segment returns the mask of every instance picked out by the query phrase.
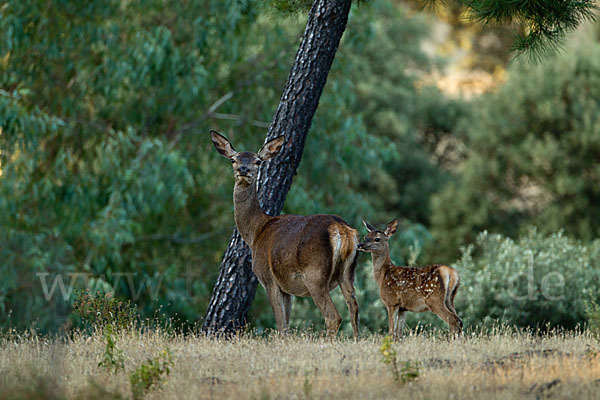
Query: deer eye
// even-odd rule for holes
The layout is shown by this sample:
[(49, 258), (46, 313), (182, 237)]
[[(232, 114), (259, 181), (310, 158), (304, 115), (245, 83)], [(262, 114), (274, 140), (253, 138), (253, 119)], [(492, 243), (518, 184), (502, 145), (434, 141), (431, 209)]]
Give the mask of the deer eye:
[(235, 159), (232, 158), (230, 159), (231, 163), (235, 163)]
[(380, 242), (381, 239), (378, 237), (373, 240), (376, 242)]
[(255, 163), (255, 165), (260, 165), (261, 164), (261, 160), (256, 160)]

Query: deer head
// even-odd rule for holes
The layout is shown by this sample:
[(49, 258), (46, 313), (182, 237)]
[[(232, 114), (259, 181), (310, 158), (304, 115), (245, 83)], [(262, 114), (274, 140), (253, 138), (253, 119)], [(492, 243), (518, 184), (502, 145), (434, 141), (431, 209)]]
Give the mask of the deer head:
[(210, 132), (213, 143), (217, 151), (232, 162), (236, 185), (247, 186), (252, 185), (255, 181), (260, 164), (274, 157), (280, 150), (285, 140), (284, 134), (265, 143), (258, 153), (248, 152), (237, 152), (226, 138), (212, 129)]
[(368, 232), (361, 243), (358, 246), (358, 250), (366, 252), (372, 252), (377, 253), (386, 251), (388, 247), (388, 239), (396, 232), (398, 223), (397, 219), (392, 220), (386, 227), (385, 231), (378, 230), (366, 221), (363, 219), (362, 221)]

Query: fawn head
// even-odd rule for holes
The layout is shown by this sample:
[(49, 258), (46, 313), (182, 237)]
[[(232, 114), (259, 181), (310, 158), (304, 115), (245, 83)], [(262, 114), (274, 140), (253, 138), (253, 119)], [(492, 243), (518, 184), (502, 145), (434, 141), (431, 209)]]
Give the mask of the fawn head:
[(285, 139), (284, 134), (266, 143), (258, 153), (248, 152), (237, 152), (226, 138), (212, 129), (210, 132), (213, 143), (217, 151), (232, 162), (234, 173), (235, 183), (245, 186), (253, 184), (256, 178), (261, 162), (271, 159), (280, 151)]
[(363, 219), (362, 221), (368, 231), (361, 243), (358, 244), (358, 250), (366, 252), (378, 252), (386, 250), (389, 238), (396, 232), (398, 223), (397, 219), (392, 220), (386, 227), (385, 232), (377, 229)]

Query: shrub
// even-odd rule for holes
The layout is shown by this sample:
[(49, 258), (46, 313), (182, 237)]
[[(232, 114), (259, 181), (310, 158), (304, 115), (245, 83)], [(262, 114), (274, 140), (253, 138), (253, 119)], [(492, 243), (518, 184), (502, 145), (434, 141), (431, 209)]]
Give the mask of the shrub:
[(587, 319), (587, 329), (596, 337), (600, 339), (600, 305), (593, 300), (585, 303), (585, 311)]
[(78, 293), (73, 304), (73, 310), (81, 319), (84, 325), (97, 329), (101, 329), (110, 324), (112, 329), (119, 330), (130, 327), (140, 319), (137, 310), (137, 306), (129, 301), (122, 301), (114, 298), (112, 293), (103, 293), (99, 291), (93, 293), (88, 289)]
[(534, 228), (516, 240), (496, 234), (480, 233), (475, 244), (463, 249), (462, 258), (453, 266), (460, 272), (462, 284), (456, 299), (456, 309), (468, 325), (482, 324), (487, 325), (496, 320), (524, 327), (560, 326), (572, 329), (586, 320), (585, 301), (589, 299), (597, 299), (600, 292), (600, 239), (586, 246), (579, 241), (564, 236), (561, 232), (545, 236)]
[(400, 373), (398, 369), (397, 362), (397, 353), (393, 346), (393, 340), (391, 336), (385, 336), (381, 345), (379, 351), (382, 356), (381, 360), (384, 364), (389, 365), (393, 376), (395, 381), (399, 381), (400, 377)]
[(419, 370), (421, 363), (418, 361), (413, 361), (409, 360), (409, 361), (404, 362), (402, 367), (400, 371), (400, 379), (403, 384), (413, 381), (418, 379), (420, 375), (420, 370)]
[(420, 365), (420, 361), (413, 361), (409, 360), (403, 363), (401, 368), (398, 367), (397, 353), (393, 346), (393, 340), (391, 336), (385, 336), (381, 345), (379, 351), (382, 356), (381, 360), (384, 364), (388, 365), (395, 381), (399, 383), (404, 384), (418, 379), (420, 374), (419, 369)]
[(170, 374), (170, 369), (173, 364), (170, 352), (167, 348), (158, 356), (148, 360), (140, 365), (135, 371), (130, 374), (130, 381), (132, 393), (134, 399), (141, 399), (149, 391), (160, 387), (165, 377)]
[(104, 336), (106, 343), (105, 351), (102, 359), (99, 363), (98, 366), (106, 369), (107, 371), (116, 373), (120, 370), (124, 369), (124, 358), (122, 350), (118, 349), (116, 345), (116, 341), (114, 335), (114, 329), (112, 324), (107, 324), (104, 328)]

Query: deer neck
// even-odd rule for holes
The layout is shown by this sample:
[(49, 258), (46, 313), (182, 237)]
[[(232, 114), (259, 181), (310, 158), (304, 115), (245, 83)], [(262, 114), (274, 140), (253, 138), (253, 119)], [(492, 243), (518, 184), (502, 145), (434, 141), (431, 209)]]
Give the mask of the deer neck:
[(255, 181), (248, 185), (236, 183), (234, 187), (234, 211), (235, 221), (239, 232), (246, 243), (251, 247), (256, 237), (266, 222), (272, 218), (263, 212), (260, 206), (258, 198)]
[(373, 269), (375, 280), (379, 282), (383, 278), (385, 271), (393, 265), (393, 264), (389, 255), (389, 249), (387, 246), (384, 250), (376, 252), (372, 252), (372, 259)]

